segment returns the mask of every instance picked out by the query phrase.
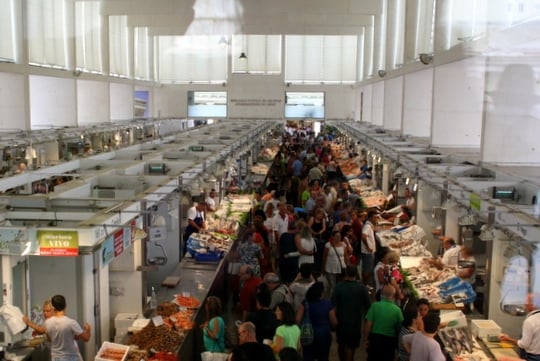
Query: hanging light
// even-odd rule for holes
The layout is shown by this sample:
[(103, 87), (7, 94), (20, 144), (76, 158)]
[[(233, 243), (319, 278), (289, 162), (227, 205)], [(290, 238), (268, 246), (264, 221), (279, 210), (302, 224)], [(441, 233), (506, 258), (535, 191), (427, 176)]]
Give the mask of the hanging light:
[[(222, 22), (222, 34), (226, 34), (226, 20), (227, 15), (225, 11), (225, 0), (221, 0), (221, 9), (220, 13), (223, 15)], [(223, 48), (229, 45), (229, 42), (225, 35), (222, 35), (219, 41), (218, 40), (218, 45)]]
[(245, 31), (244, 25), (242, 25), (242, 41), (243, 45), (242, 47), (243, 51), (241, 53), (239, 57), (239, 59), (247, 59), (246, 50), (246, 35), (244, 29)]
[(228, 42), (226, 38), (224, 37), (226, 36), (222, 36), (218, 42), (218, 45), (224, 47), (228, 45)]

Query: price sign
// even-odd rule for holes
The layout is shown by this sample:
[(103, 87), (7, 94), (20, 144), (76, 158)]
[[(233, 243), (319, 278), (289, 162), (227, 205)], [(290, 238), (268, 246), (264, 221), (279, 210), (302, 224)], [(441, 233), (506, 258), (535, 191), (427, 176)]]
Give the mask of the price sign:
[(163, 325), (164, 322), (162, 316), (154, 316), (156, 317), (152, 317), (152, 321), (155, 327), (159, 327), (159, 326)]

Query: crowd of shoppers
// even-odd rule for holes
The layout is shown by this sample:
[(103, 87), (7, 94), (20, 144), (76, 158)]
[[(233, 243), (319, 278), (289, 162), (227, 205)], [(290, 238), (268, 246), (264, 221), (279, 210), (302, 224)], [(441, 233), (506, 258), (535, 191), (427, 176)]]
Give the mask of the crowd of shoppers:
[[(336, 152), (334, 135), (329, 131), (316, 135), (307, 127), (284, 132), (282, 144), (270, 170), (266, 189), (255, 192), (252, 204), (252, 224), (239, 235), (240, 240), (238, 250), (242, 265), (239, 276), (239, 296), (242, 312), (242, 322), (237, 330), (243, 334), (239, 346), (233, 350), (229, 360), (240, 360), (248, 344), (253, 350), (255, 342), (260, 356), (272, 351), (275, 358), (325, 361), (329, 359), (330, 346), (335, 333), (340, 361), (352, 361), (359, 347), (364, 347), (370, 360), (407, 360), (412, 351), (414, 355), (423, 353), (417, 345), (429, 343), (435, 318), (430, 313), (421, 316), (417, 309), (401, 308), (408, 302), (399, 265), (399, 254), (384, 247), (377, 236), (380, 210), (366, 209), (362, 200), (341, 172)], [(312, 336), (304, 339), (302, 332), (307, 316), (310, 321)], [(363, 162), (363, 179), (370, 181), (371, 169)], [(412, 339), (407, 335), (422, 331), (424, 337)], [(414, 207), (414, 198), (408, 197), (406, 207)], [(419, 318), (430, 315), (424, 322)], [(354, 157), (354, 148), (349, 153)]]

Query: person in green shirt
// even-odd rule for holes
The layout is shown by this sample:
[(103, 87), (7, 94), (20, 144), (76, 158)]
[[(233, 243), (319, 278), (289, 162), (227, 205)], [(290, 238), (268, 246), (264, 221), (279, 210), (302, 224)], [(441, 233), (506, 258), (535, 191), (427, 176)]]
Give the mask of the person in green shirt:
[(281, 302), (276, 308), (275, 312), (278, 322), (281, 322), (281, 325), (277, 327), (272, 346), (273, 351), (277, 354), (285, 347), (290, 347), (296, 350), (301, 350), (300, 335), (300, 329), (296, 323), (295, 314), (294, 310), (291, 304), (287, 302)]
[(366, 322), (364, 330), (364, 339), (368, 356), (367, 361), (390, 360), (394, 359), (395, 352), (397, 345), (397, 338), (403, 319), (403, 315), (401, 310), (394, 302), (396, 291), (392, 285), (387, 285), (383, 287), (381, 294), (381, 300), (372, 304), (366, 315)]

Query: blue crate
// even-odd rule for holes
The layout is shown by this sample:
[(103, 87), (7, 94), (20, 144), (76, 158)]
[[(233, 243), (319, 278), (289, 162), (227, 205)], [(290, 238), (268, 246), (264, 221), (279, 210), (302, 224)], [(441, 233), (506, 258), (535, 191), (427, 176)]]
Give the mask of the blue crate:
[(451, 289), (455, 287), (459, 286), (459, 284), (463, 283), (463, 280), (461, 278), (457, 277), (453, 277), (440, 284), (439, 287), (440, 290), (446, 290)]
[(218, 263), (223, 257), (223, 252), (216, 252), (208, 251), (210, 252), (202, 253), (196, 253), (194, 257), (196, 262), (205, 263)]

